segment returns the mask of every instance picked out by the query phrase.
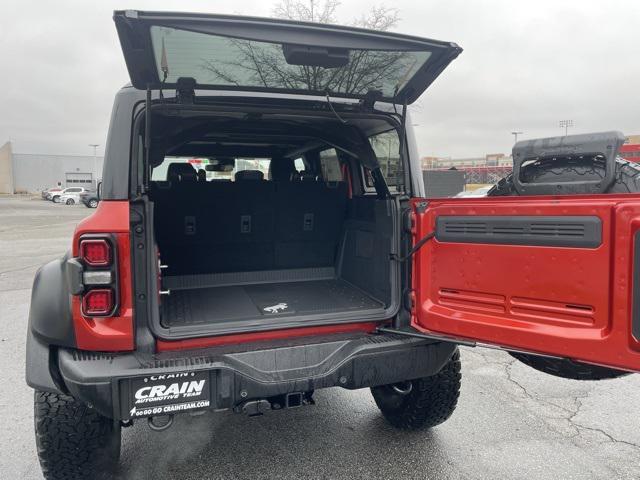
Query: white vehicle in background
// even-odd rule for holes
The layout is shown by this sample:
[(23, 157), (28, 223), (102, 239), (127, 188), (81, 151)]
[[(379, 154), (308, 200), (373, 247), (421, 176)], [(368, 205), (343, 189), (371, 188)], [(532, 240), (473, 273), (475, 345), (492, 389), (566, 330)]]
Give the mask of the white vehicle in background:
[(470, 198), (483, 197), (487, 196), (488, 192), (492, 189), (494, 185), (489, 185), (487, 186), (481, 187), (474, 190), (461, 192), (454, 196), (457, 198), (460, 197)]
[(75, 204), (80, 202), (80, 194), (89, 191), (83, 187), (70, 187), (63, 190), (52, 195), (51, 199), (54, 203)]
[(63, 189), (59, 187), (53, 187), (55, 188), (51, 188), (41, 191), (41, 195), (44, 200), (52, 200), (53, 195), (55, 194), (59, 194)]

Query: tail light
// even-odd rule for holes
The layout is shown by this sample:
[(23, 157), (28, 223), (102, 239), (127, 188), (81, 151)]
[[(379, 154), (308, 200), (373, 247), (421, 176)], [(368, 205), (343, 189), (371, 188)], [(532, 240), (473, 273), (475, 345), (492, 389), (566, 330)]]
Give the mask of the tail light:
[(81, 300), (81, 307), (82, 315), (86, 317), (109, 317), (115, 315), (117, 306), (118, 269), (115, 251), (115, 246), (111, 238), (92, 235), (85, 235), (80, 238), (79, 245), (79, 258), (82, 264), (82, 280), (83, 290)]
[(113, 311), (115, 305), (113, 291), (110, 289), (94, 289), (91, 290), (83, 296), (82, 305), (83, 314), (87, 316), (102, 316), (107, 315)]
[(111, 250), (111, 246), (108, 240), (104, 239), (83, 239), (80, 243), (80, 256), (86, 264), (93, 267), (110, 266), (112, 257)]

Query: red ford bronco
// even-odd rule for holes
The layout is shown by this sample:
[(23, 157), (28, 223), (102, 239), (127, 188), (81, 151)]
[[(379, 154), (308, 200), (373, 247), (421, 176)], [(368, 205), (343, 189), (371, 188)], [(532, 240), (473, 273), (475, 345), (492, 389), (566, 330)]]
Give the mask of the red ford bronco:
[(453, 43), (347, 27), (234, 16), (117, 11), (114, 18), (131, 80), (116, 96), (109, 130), (99, 207), (76, 228), (69, 254), (40, 268), (33, 286), (27, 344), (27, 383), (35, 389), (35, 431), (41, 465), (46, 479), (86, 478), (118, 464), (121, 428), (143, 419), (154, 429), (165, 429), (177, 413), (228, 409), (250, 415), (312, 404), (314, 390), (328, 387), (369, 388), (384, 417), (399, 429), (434, 427), (452, 415), (460, 391), (460, 367), (457, 345), (481, 345), (505, 349), (534, 368), (568, 378), (599, 379), (640, 371), (640, 202), (637, 167), (615, 157), (624, 137), (616, 132), (518, 142), (514, 147), (514, 173), (494, 187), (487, 198), (428, 199), (407, 109), (462, 51)]

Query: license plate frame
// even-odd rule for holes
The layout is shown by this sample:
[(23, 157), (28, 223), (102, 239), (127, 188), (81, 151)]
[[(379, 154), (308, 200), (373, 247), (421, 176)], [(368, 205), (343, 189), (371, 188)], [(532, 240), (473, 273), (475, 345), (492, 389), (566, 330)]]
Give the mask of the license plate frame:
[(209, 408), (211, 404), (211, 397), (210, 376), (208, 371), (201, 371), (197, 372), (181, 372), (151, 375), (129, 379), (129, 389), (127, 413), (129, 418), (138, 418), (167, 415)]

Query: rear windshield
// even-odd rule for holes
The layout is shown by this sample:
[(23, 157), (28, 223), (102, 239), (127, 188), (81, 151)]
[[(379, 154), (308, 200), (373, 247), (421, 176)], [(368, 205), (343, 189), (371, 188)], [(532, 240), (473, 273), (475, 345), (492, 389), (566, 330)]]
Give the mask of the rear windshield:
[(295, 65), (287, 63), (281, 44), (232, 38), (193, 32), (166, 27), (152, 26), (150, 31), (159, 78), (166, 76), (167, 83), (175, 83), (179, 77), (192, 77), (200, 84), (241, 87), (330, 92), (347, 95), (352, 94), (365, 94), (370, 90), (380, 90), (385, 97), (393, 97), (428, 61), (431, 55), (430, 51), (383, 51), (351, 49), (348, 53), (348, 62), (343, 66), (330, 68)]
[[(190, 164), (195, 171), (197, 176), (201, 170), (201, 179), (209, 181), (214, 180), (225, 180), (234, 181), (236, 172), (246, 170), (258, 170), (263, 173), (264, 179), (268, 179), (269, 175), (269, 168), (271, 160), (263, 158), (236, 158), (234, 164), (234, 169), (226, 171), (207, 171), (207, 165), (214, 162), (208, 158), (180, 157), (167, 156), (161, 164), (153, 168), (151, 181), (169, 181), (168, 174), (169, 165), (173, 163), (185, 163)], [(294, 164), (297, 171), (302, 171), (306, 168), (301, 158), (295, 160)]]

